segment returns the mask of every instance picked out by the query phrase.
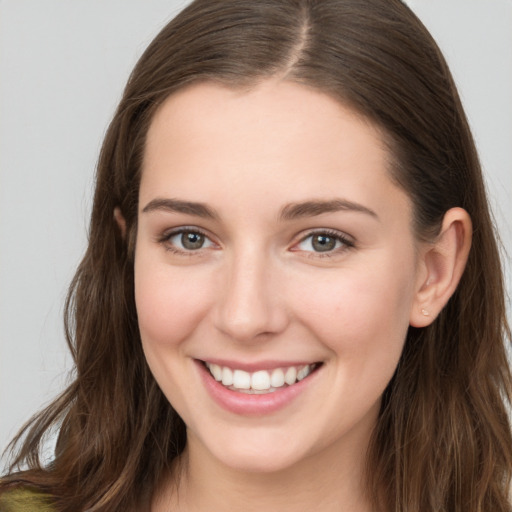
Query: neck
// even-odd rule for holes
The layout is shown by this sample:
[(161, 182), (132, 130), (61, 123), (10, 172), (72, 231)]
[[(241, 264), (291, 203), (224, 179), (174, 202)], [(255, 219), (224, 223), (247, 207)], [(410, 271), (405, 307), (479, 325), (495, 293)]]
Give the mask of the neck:
[(226, 466), (212, 456), (197, 439), (189, 433), (187, 448), (177, 462), (164, 490), (157, 494), (152, 512), (167, 512), (171, 510), (182, 512), (197, 512), (207, 510), (211, 512), (227, 512), (243, 510), (247, 512), (275, 511), (284, 512), (310, 512), (315, 509), (324, 512), (370, 512), (371, 508), (364, 487), (364, 470), (368, 437), (365, 442), (346, 442), (341, 446), (330, 446), (326, 449), (282, 470), (269, 472), (249, 472)]

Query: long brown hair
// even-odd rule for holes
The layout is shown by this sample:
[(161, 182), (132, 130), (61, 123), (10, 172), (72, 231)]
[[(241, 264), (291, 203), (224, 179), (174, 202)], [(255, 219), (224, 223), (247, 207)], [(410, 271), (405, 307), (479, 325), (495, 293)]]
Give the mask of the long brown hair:
[[(156, 110), (169, 95), (191, 83), (210, 80), (232, 87), (250, 87), (269, 77), (279, 77), (323, 91), (353, 108), (381, 128), (390, 150), (392, 178), (413, 198), (417, 236), (428, 240), (436, 235), (445, 212), (456, 205), (469, 211), (474, 226), (473, 243), (467, 266), (457, 291), (432, 325), (423, 329), (410, 328), (398, 368), (383, 397), (381, 412), (368, 453), (367, 466), (368, 489), (379, 511), (510, 512), (509, 490), (512, 468), (512, 439), (507, 407), (511, 402), (512, 380), (505, 349), (511, 338), (506, 319), (503, 280), (495, 234), (475, 147), (453, 80), (440, 51), (424, 26), (400, 0), (195, 0), (158, 34), (136, 65), (105, 138), (98, 164), (88, 249), (71, 285), (66, 310), (66, 330), (76, 369), (75, 380), (59, 398), (30, 422), (14, 441), (20, 444), (8, 476), (2, 480), (3, 489), (19, 481), (49, 492), (59, 512), (139, 511), (159, 480), (186, 445), (185, 426), (161, 392), (147, 367), (141, 347), (133, 290), (133, 260), (141, 163), (147, 129)], [(39, 458), (40, 446), (52, 428), (60, 431), (53, 461), (44, 467)], [(127, 222), (127, 236), (123, 238), (112, 215), (118, 206)]]

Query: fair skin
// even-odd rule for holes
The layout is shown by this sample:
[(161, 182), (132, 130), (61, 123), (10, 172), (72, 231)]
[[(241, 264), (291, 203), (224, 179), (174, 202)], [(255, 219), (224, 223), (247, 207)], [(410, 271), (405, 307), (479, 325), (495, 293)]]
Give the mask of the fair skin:
[[(328, 96), (299, 85), (271, 79), (248, 91), (236, 91), (212, 84), (197, 84), (170, 96), (156, 114), (148, 132), (139, 197), (139, 214), (135, 260), (135, 293), (141, 337), (147, 361), (161, 389), (187, 425), (187, 447), (180, 461), (180, 479), (177, 491), (168, 479), (155, 494), (152, 510), (221, 511), (371, 511), (362, 483), (366, 450), (377, 419), (382, 394), (397, 366), (409, 324), (420, 327), (430, 324), (458, 284), (469, 248), (471, 224), (465, 211), (456, 208), (447, 212), (439, 238), (434, 243), (419, 243), (412, 230), (412, 208), (408, 196), (389, 179), (389, 156), (375, 127)], [(299, 370), (306, 377), (298, 383), (283, 384), (282, 375)], [(231, 383), (229, 373), (236, 370), (240, 380)], [(255, 381), (254, 373), (263, 378), (262, 389)], [(123, 230), (122, 215), (116, 210), (117, 220)]]

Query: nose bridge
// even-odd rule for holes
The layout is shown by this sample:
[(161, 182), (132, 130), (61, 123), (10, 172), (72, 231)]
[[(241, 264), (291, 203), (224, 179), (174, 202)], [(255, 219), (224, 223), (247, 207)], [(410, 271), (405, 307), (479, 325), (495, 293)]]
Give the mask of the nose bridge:
[(217, 307), (217, 327), (232, 338), (241, 341), (248, 341), (256, 339), (263, 334), (275, 334), (283, 330), (287, 322), (285, 309), (278, 290), (279, 280), (275, 278), (275, 270), (271, 257), (255, 245), (251, 244), (241, 247), (233, 252), (226, 262)]

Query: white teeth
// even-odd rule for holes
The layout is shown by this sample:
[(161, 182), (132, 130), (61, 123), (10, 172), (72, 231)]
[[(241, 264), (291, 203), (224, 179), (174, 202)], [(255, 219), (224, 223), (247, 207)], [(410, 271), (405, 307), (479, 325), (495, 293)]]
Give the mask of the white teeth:
[(216, 381), (220, 381), (222, 380), (222, 376), (223, 374), (222, 369), (219, 365), (213, 364), (212, 363), (209, 367), (210, 371), (214, 377)]
[(268, 372), (264, 370), (258, 371), (252, 374), (251, 381), (251, 388), (255, 390), (267, 390), (270, 388), (271, 380), (270, 376)]
[(242, 370), (234, 370), (233, 375), (233, 386), (238, 389), (251, 389), (251, 376), (249, 373)]
[(305, 367), (298, 370), (297, 373), (297, 380), (300, 381), (304, 379), (310, 372), (310, 368), (309, 365)]
[(278, 368), (273, 371), (270, 379), (270, 383), (273, 388), (275, 388), (282, 387), (285, 383), (285, 378), (284, 373), (282, 369)]
[(296, 381), (297, 371), (295, 367), (289, 367), (286, 372), (285, 376), (285, 380), (286, 384), (291, 385), (295, 383)]
[(273, 370), (260, 370), (253, 373), (252, 374), (243, 370), (226, 367), (211, 363), (205, 363), (215, 380), (234, 390), (253, 394), (273, 392), (286, 385), (290, 386), (305, 378), (316, 368), (316, 364), (307, 365), (298, 367), (292, 366), (284, 368), (277, 368)]
[(222, 370), (222, 384), (225, 386), (231, 386), (233, 383), (233, 373), (231, 369), (227, 367), (223, 367)]

